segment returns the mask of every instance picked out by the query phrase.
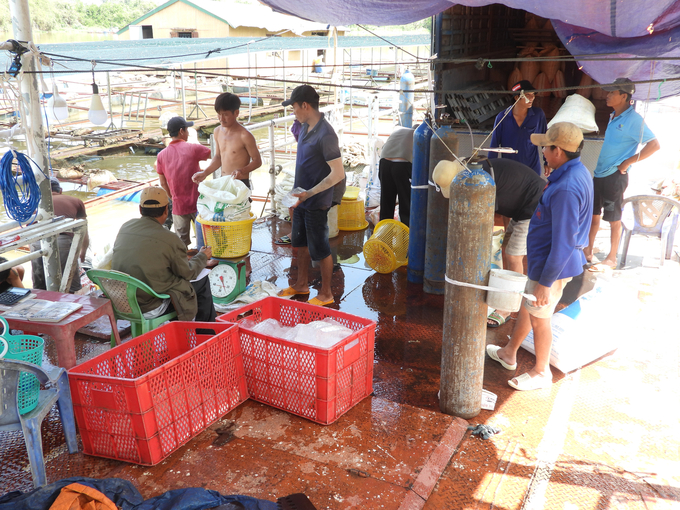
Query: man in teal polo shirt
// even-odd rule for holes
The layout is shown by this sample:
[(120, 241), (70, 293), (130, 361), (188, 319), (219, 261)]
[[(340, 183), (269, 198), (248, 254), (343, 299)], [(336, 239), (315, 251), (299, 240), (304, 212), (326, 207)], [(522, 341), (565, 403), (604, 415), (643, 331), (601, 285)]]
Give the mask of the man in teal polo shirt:
[[(628, 184), (628, 172), (633, 164), (648, 158), (661, 148), (657, 139), (631, 104), (632, 96), (635, 92), (635, 84), (627, 78), (617, 78), (611, 87), (603, 87), (608, 93), (606, 101), (608, 106), (614, 109), (607, 127), (603, 144), (594, 173), (594, 200), (592, 221), (589, 236), (589, 244), (584, 253), (588, 262), (592, 262), (594, 242), (602, 219), (610, 223), (611, 233), (611, 245), (609, 253), (602, 263), (590, 267), (590, 272), (600, 272), (608, 268), (617, 268), (617, 253), (622, 230), (621, 221), (623, 196)], [(638, 145), (644, 146), (638, 153)]]

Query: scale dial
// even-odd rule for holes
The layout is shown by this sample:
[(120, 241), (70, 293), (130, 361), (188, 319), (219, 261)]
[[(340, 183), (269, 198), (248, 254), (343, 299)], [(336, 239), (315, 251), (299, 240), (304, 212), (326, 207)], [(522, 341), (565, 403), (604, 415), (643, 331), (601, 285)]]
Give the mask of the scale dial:
[(238, 281), (238, 276), (236, 270), (232, 265), (224, 264), (219, 264), (210, 272), (209, 277), (212, 295), (218, 298), (223, 298), (228, 296), (233, 292), (237, 285)]

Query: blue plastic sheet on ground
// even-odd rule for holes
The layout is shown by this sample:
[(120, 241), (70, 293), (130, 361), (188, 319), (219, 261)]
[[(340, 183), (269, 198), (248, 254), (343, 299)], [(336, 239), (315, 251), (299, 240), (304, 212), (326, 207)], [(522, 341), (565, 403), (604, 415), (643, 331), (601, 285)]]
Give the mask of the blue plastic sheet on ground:
[(122, 510), (205, 510), (229, 503), (240, 503), (247, 510), (277, 510), (276, 503), (247, 496), (230, 495), (225, 497), (217, 492), (200, 488), (190, 488), (173, 490), (151, 499), (145, 500), (133, 484), (129, 481), (117, 478), (98, 479), (83, 477), (72, 477), (45, 486), (26, 493), (12, 492), (0, 497), (0, 510), (48, 510), (59, 494), (62, 488), (72, 483), (79, 483), (96, 489), (103, 493), (118, 507)]

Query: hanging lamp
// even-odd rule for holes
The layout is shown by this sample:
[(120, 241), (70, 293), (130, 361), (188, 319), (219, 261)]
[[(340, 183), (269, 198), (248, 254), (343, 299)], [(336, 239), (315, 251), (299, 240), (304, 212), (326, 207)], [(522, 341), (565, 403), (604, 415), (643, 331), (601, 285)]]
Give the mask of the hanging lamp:
[(108, 115), (105, 109), (100, 96), (99, 95), (99, 90), (94, 77), (94, 71), (92, 72), (93, 80), (92, 84), (93, 92), (87, 118), (95, 125), (102, 125), (106, 123), (108, 119)]

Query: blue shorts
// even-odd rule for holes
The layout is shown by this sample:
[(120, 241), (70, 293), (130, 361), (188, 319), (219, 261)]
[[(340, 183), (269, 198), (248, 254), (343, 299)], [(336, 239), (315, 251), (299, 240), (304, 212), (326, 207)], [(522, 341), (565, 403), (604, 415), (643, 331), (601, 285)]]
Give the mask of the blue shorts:
[(308, 247), (311, 259), (314, 261), (320, 261), (331, 255), (328, 235), (329, 231), (327, 218), (328, 214), (328, 209), (322, 210), (321, 209), (309, 210), (304, 209), (298, 206), (293, 211), (291, 239), (293, 247)]

